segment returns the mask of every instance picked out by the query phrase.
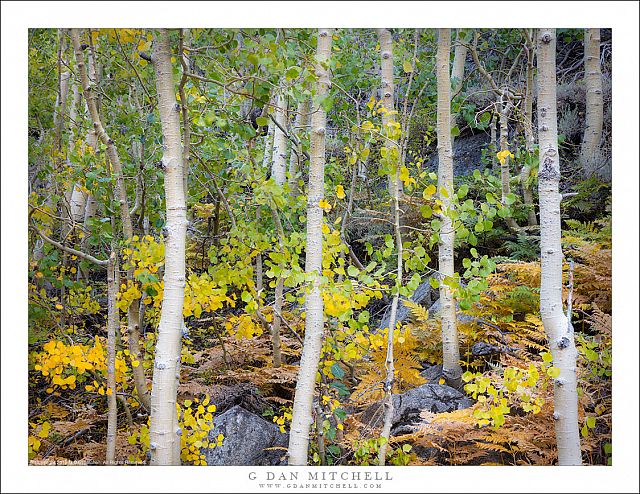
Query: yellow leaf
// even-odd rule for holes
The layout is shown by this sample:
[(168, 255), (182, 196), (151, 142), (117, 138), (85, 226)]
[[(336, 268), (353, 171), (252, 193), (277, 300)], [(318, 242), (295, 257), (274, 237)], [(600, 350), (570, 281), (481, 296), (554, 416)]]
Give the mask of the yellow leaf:
[(137, 360), (133, 360), (131, 363), (132, 367), (137, 368), (140, 364), (141, 363)]
[(319, 207), (323, 209), (323, 210), (327, 212), (331, 210), (332, 206), (324, 199), (323, 199), (319, 201)]
[(342, 199), (345, 198), (346, 195), (345, 194), (344, 189), (342, 185), (338, 185), (336, 188), (336, 195), (338, 199)]
[(407, 60), (406, 59), (403, 63), (403, 69), (405, 73), (409, 73), (413, 72), (413, 67), (411, 63)]
[(56, 304), (55, 307), (56, 309), (61, 310), (63, 309), (63, 306), (60, 304)]

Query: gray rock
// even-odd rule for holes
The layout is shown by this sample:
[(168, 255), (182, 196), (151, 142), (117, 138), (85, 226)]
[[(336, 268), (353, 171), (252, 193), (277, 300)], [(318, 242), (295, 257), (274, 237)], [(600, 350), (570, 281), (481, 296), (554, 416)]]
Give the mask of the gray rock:
[[(482, 150), (489, 145), (490, 138), (488, 129), (486, 132), (479, 132), (475, 134), (461, 135), (455, 139), (453, 148), (454, 154), (454, 176), (468, 175), (472, 174), (475, 169), (483, 170), (486, 166), (482, 163)], [(426, 165), (429, 171), (436, 171), (438, 164), (438, 154), (435, 152), (428, 157)]]
[[(393, 396), (394, 409), (392, 419), (392, 427), (399, 427), (418, 420), (421, 412), (426, 410), (435, 413), (448, 412), (472, 406), (472, 401), (459, 391), (447, 385), (433, 384), (426, 384), (410, 390), (402, 394)], [(382, 400), (366, 408), (361, 417), (361, 421), (372, 427), (377, 428), (382, 426), (384, 413), (383, 401)]]
[[(435, 299), (438, 295), (437, 291), (432, 288), (429, 281), (430, 277), (421, 283), (410, 298), (412, 302), (422, 305), (426, 307), (430, 307)], [(410, 316), (410, 310), (407, 306), (403, 304), (401, 299), (399, 302), (397, 311), (396, 322), (402, 322)], [(379, 328), (389, 328), (391, 312), (391, 305), (388, 305), (385, 310), (384, 314), (379, 324)]]
[(419, 374), (426, 379), (428, 383), (437, 383), (443, 375), (443, 367), (441, 363), (436, 365), (431, 365), (426, 368)]
[(208, 466), (269, 466), (286, 464), (285, 456), (288, 443), (288, 435), (280, 432), (279, 427), (257, 415), (250, 412), (239, 406), (234, 406), (214, 419), (214, 427), (210, 433), (210, 440), (216, 438), (221, 432), (224, 436), (223, 444), (212, 449), (204, 448), (205, 460)]

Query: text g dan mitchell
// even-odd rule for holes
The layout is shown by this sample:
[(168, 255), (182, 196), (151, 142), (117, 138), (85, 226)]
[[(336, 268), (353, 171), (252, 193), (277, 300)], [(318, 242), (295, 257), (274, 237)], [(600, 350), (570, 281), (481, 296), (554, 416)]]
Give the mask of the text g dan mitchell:
[(314, 472), (310, 471), (306, 472), (287, 471), (281, 472), (266, 471), (260, 472), (251, 471), (248, 475), (250, 480), (279, 481), (334, 481), (338, 480), (343, 481), (388, 481), (393, 480), (391, 472), (385, 471), (381, 472), (375, 471), (320, 471)]

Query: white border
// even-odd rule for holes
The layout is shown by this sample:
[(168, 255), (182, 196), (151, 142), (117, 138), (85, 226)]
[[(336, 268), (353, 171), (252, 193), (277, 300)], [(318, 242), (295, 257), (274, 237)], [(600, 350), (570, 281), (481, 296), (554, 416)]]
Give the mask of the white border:
[[(25, 224), (27, 209), (27, 136), (27, 29), (35, 27), (114, 26), (167, 27), (306, 27), (324, 24), (336, 27), (532, 27), (542, 25), (562, 27), (613, 27), (613, 116), (614, 318), (614, 467), (579, 468), (527, 467), (398, 467), (389, 470), (395, 478), (382, 492), (638, 492), (638, 277), (638, 2), (58, 2), (2, 2), (2, 52), (2, 148), (1, 152), (2, 264), (1, 368), (2, 372), (2, 491), (37, 492), (176, 492), (181, 491), (248, 492), (258, 488), (248, 477), (248, 472), (265, 470), (256, 467), (210, 468), (27, 467), (26, 456), (27, 375), (25, 354), (27, 338), (26, 298), (27, 238)], [(340, 471), (355, 469), (342, 466)]]

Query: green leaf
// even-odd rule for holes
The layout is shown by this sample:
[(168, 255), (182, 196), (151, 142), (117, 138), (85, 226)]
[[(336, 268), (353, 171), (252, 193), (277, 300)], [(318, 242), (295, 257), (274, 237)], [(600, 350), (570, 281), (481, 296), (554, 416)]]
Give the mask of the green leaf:
[(439, 287), (439, 281), (433, 277), (432, 276), (429, 280), (429, 282), (430, 286), (434, 289), (438, 289)]
[(596, 417), (592, 416), (588, 416), (586, 419), (586, 423), (587, 427), (591, 429), (595, 428), (596, 422)]
[(481, 172), (477, 169), (476, 168), (473, 172), (473, 178), (477, 180), (481, 178)]
[(263, 127), (268, 125), (268, 119), (269, 118), (260, 116), (256, 118), (256, 124), (259, 126)]
[(507, 205), (511, 205), (512, 204), (516, 201), (516, 197), (515, 194), (511, 193), (510, 193), (505, 196), (505, 202)]
[(402, 447), (402, 451), (405, 453), (409, 453), (411, 451), (412, 447), (410, 444), (404, 444)]
[(406, 60), (403, 63), (403, 69), (405, 73), (410, 73), (414, 70), (412, 65), (410, 61)]
[(432, 197), (435, 193), (437, 189), (436, 188), (433, 184), (429, 184), (424, 190), (423, 193), (423, 197), (424, 199), (428, 199)]
[(337, 363), (334, 363), (331, 368), (330, 370), (331, 370), (332, 375), (338, 379), (342, 379), (344, 377), (345, 373), (341, 366)]
[(358, 322), (364, 324), (368, 322), (370, 318), (370, 314), (369, 312), (365, 310), (366, 311), (361, 312), (358, 317)]
[(346, 411), (342, 408), (336, 408), (333, 413), (335, 417), (342, 421), (347, 417), (347, 415)]
[(241, 294), (241, 299), (246, 303), (250, 302), (252, 299), (252, 298), (251, 294), (247, 291), (243, 291)]
[(347, 272), (350, 277), (357, 277), (359, 273), (359, 269), (352, 265), (351, 265), (347, 267)]
[(463, 267), (467, 269), (471, 267), (471, 260), (467, 258), (464, 258), (463, 261)]
[(428, 205), (424, 205), (420, 207), (420, 212), (423, 217), (423, 218), (427, 219), (431, 217), (433, 213), (432, 207)]
[(286, 72), (286, 77), (289, 81), (290, 80), (296, 79), (299, 75), (301, 71), (301, 68), (297, 66), (294, 66), (289, 68)]
[(548, 370), (547, 368), (547, 373), (550, 377), (554, 379), (558, 377), (560, 374), (560, 369), (552, 366)]
[(455, 126), (451, 128), (451, 137), (456, 137), (460, 135), (460, 130), (458, 126)]
[(463, 198), (467, 195), (469, 189), (468, 185), (465, 184), (461, 186), (457, 192), (457, 194), (458, 198), (462, 199)]

